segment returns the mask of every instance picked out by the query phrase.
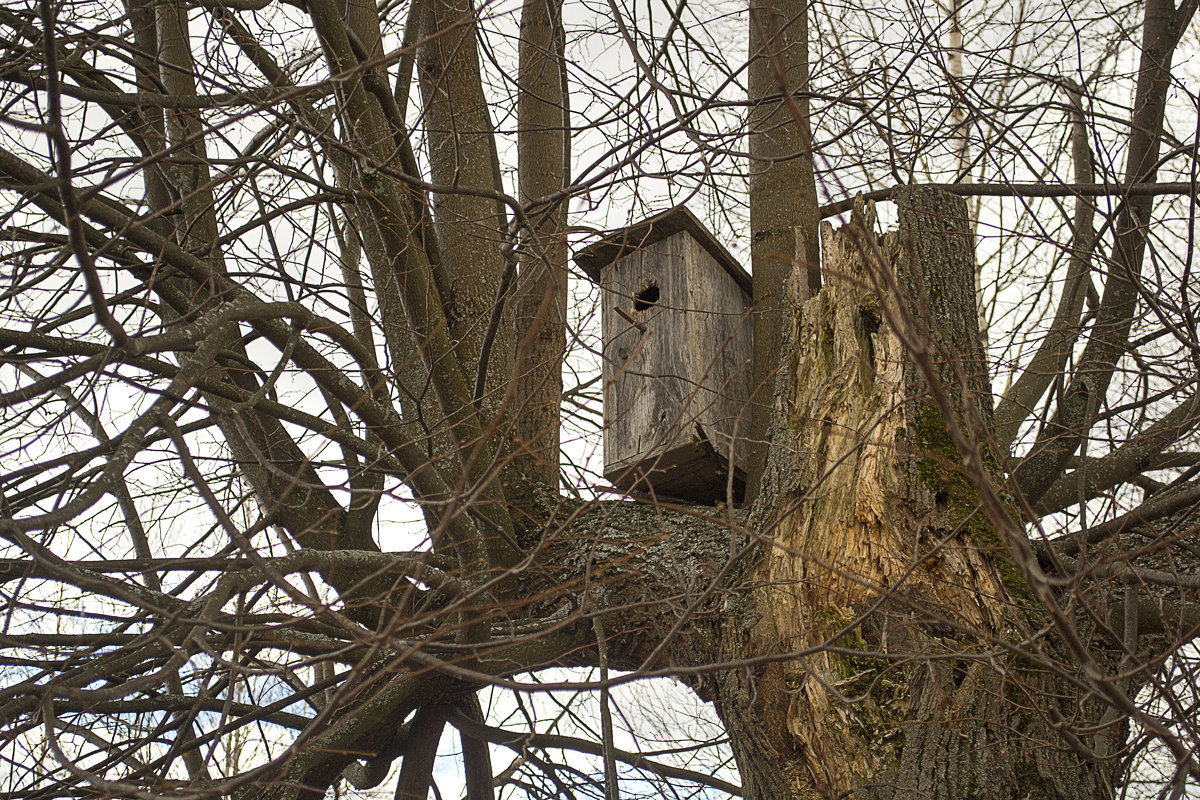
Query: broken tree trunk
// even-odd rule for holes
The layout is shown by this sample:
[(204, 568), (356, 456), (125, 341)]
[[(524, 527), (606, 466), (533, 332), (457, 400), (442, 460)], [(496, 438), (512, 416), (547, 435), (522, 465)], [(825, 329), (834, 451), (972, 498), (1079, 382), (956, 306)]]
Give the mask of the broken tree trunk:
[[(823, 230), (824, 288), (805, 301), (806, 272), (797, 269), (789, 286), (790, 322), (775, 390), (769, 460), (753, 515), (763, 546), (736, 613), (729, 615), (724, 637), (728, 660), (759, 659), (718, 679), (717, 705), (730, 730), (747, 798), (1092, 798), (1109, 796), (1115, 767), (1105, 743), (1122, 739), (1123, 718), (1074, 734), (1101, 715), (1045, 631), (1049, 626), (1002, 534), (979, 506), (979, 476), (999, 477), (986, 443), (991, 403), (975, 308), (974, 245), (964, 201), (932, 190), (912, 190), (899, 197), (901, 231), (877, 239), (862, 208), (846, 228)], [(975, 471), (964, 469), (963, 439), (975, 448)]]

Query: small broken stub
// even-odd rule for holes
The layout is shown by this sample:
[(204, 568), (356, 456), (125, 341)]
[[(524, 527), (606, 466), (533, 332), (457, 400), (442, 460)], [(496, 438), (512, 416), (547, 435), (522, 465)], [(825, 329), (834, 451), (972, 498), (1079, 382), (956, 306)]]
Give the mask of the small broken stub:
[(649, 281), (635, 294), (633, 310), (636, 312), (643, 312), (653, 307), (658, 303), (660, 296), (660, 289), (656, 282)]

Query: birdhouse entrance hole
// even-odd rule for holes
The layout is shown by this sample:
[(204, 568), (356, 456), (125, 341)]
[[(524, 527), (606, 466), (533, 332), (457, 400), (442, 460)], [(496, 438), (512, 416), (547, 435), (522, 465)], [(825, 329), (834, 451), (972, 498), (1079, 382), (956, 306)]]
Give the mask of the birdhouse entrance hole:
[(652, 307), (658, 303), (660, 296), (660, 289), (656, 282), (648, 282), (635, 296), (634, 310), (638, 312), (644, 311)]

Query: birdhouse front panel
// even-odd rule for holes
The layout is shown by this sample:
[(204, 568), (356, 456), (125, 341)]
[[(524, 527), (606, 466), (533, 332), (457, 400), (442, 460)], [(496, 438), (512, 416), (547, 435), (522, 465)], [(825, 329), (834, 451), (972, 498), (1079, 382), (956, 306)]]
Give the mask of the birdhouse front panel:
[(685, 233), (681, 233), (647, 246), (612, 264), (604, 273), (602, 303), (605, 397), (605, 430), (604, 443), (606, 474), (662, 454), (674, 444), (691, 441), (684, 424), (699, 410), (690, 408), (687, 400), (692, 395), (686, 349), (687, 311)]
[(616, 487), (694, 502), (711, 502), (725, 498), (731, 459), (734, 469), (735, 496), (740, 496), (743, 484), (739, 468), (748, 450), (737, 436), (747, 434), (750, 379), (751, 325), (744, 273), (737, 276), (710, 251), (716, 242), (706, 242), (686, 228), (655, 240), (650, 236), (598, 271), (601, 290), (604, 361), (605, 475)]

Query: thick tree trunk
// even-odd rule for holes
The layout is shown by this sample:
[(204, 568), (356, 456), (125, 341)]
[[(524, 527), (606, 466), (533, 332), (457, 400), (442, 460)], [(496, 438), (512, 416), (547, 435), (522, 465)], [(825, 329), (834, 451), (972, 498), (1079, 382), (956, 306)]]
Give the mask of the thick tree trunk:
[(529, 226), (522, 230), (521, 265), (515, 300), (515, 372), (513, 376), (514, 474), (507, 477), (514, 487), (509, 498), (530, 505), (534, 484), (555, 495), (558, 488), (563, 356), (566, 350), (567, 265), (566, 207), (561, 198), (545, 203), (566, 186), (569, 138), (561, 56), (562, 40), (562, 1), (525, 0), (521, 18), (518, 117), (518, 188)]
[(807, 281), (800, 286), (806, 298), (820, 288), (817, 198), (813, 162), (808, 92), (809, 67), (807, 3), (800, 0), (751, 0), (749, 8), (749, 61), (747, 69), (749, 100), (749, 194), (754, 306), (754, 368), (750, 431), (753, 446), (750, 462), (749, 498), (759, 492), (757, 477), (767, 453), (758, 443), (764, 440), (770, 419), (769, 402), (776, 366), (773, 355), (779, 351), (785, 303), (782, 295), (787, 276), (798, 268), (807, 270)]
[[(901, 196), (901, 232), (876, 239), (864, 214), (837, 233), (826, 227), (823, 238), (825, 287), (805, 302), (806, 274), (797, 269), (787, 290), (791, 307), (782, 353), (791, 354), (776, 380), (769, 460), (753, 518), (764, 545), (737, 613), (729, 615), (723, 635), (727, 659), (775, 657), (765, 665), (729, 672), (718, 680), (717, 707), (730, 730), (747, 797), (961, 798), (1102, 797), (1110, 795), (1114, 762), (1080, 757), (1111, 752), (1102, 739), (1121, 733), (1114, 724), (1088, 741), (1056, 733), (1100, 717), (1063, 671), (1055, 675), (1053, 641), (1033, 646), (1045, 661), (1018, 657), (1018, 643), (1036, 641), (1044, 621), (1003, 541), (977, 503), (979, 494), (947, 429), (952, 424), (984, 441), (991, 407), (975, 309), (973, 245), (965, 203), (924, 189)], [(929, 390), (932, 378), (954, 406), (950, 421)], [(981, 464), (995, 464), (981, 443)]]
[[(485, 192), (502, 193), (492, 120), (481, 82), (476, 5), (468, 0), (424, 0), (411, 12), (421, 16), (418, 64), (424, 116), (429, 129), (427, 147), (432, 183), (445, 190), (433, 193), (440, 259), (435, 271), (456, 353), (463, 364), (478, 365), (504, 270), (501, 248), (507, 223), (503, 205)], [(491, 352), (484, 395), (479, 398), (480, 407), (493, 409), (511, 368), (511, 335), (506, 325), (499, 325)]]

